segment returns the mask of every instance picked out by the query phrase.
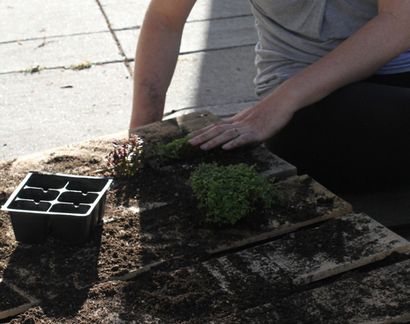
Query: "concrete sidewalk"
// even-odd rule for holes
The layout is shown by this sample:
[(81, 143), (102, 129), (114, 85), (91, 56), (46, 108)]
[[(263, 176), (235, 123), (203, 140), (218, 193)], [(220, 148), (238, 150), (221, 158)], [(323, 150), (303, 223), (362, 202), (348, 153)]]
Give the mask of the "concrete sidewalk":
[[(132, 74), (134, 53), (139, 31), (149, 0), (85, 0), (80, 3), (76, 0), (56, 1), (33, 0), (28, 2), (20, 0), (3, 0), (0, 5), (0, 86), (0, 160), (8, 159), (127, 129), (131, 110), (132, 90)], [(253, 61), (253, 46), (257, 40), (248, 0), (198, 0), (186, 26), (178, 66), (166, 103), (166, 113), (176, 112), (181, 113), (199, 109), (208, 109), (221, 115), (230, 114), (243, 108), (256, 100), (252, 82), (255, 73)], [(78, 70), (86, 62), (92, 63), (90, 68)]]

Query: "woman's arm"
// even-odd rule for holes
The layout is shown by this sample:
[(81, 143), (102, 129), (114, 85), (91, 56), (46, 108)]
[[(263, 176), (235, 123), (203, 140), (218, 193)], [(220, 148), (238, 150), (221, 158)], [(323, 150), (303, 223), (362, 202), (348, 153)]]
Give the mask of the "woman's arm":
[(262, 141), (274, 135), (289, 122), (295, 112), (300, 109), (320, 100), (334, 91), (348, 84), (359, 80), (368, 77), (389, 61), (410, 47), (410, 0), (379, 0), (379, 14), (328, 54), (286, 81), (282, 84), (255, 106), (235, 116), (227, 122), (197, 133), (191, 141), (195, 146), (200, 144), (203, 149), (209, 149), (222, 144), (224, 149), (231, 149), (249, 143)]
[(410, 0), (379, 0), (379, 14), (330, 53), (295, 76), (278, 89), (278, 93), (287, 97), (291, 98), (293, 109), (298, 109), (318, 101), (340, 87), (368, 77), (389, 61), (404, 51), (410, 48)]
[(185, 22), (191, 10), (195, 3), (195, 0), (179, 0), (175, 1), (165, 0), (152, 0), (146, 14), (141, 30), (138, 43), (135, 60), (133, 98), (133, 105), (130, 123), (130, 129), (150, 123), (162, 119), (166, 94), (174, 72), (179, 52), (181, 38)]

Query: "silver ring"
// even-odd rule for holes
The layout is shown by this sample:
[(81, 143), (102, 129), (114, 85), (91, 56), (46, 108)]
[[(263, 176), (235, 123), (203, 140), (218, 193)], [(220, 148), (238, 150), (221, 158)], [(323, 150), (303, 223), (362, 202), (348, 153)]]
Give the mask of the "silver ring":
[(240, 136), (240, 133), (238, 128), (233, 128), (233, 130), (236, 136)]

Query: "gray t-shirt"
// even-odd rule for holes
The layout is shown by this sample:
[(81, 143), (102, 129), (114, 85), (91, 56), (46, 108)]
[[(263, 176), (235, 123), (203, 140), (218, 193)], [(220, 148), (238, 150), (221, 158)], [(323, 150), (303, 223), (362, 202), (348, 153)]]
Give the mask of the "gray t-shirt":
[[(371, 19), (376, 16), (378, 11), (377, 0), (250, 0), (256, 23), (259, 40), (256, 46), (256, 59), (257, 75), (255, 79), (256, 91), (258, 95), (264, 94), (300, 70), (311, 64), (332, 50)], [(395, 73), (410, 71), (410, 50), (385, 66), (379, 73)]]

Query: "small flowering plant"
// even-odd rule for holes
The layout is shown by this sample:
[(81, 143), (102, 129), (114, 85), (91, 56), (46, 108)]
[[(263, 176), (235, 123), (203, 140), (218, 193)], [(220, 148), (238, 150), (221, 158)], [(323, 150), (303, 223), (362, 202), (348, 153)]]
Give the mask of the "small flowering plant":
[(140, 136), (136, 135), (131, 135), (129, 139), (117, 142), (113, 142), (114, 149), (110, 153), (108, 157), (108, 169), (112, 172), (114, 176), (126, 178), (135, 176), (140, 172), (144, 165), (143, 157), (144, 149), (144, 141)]

